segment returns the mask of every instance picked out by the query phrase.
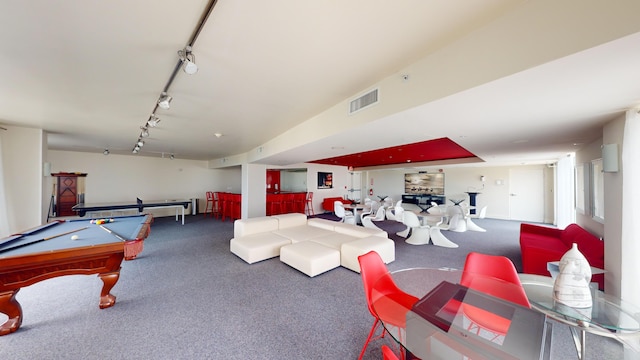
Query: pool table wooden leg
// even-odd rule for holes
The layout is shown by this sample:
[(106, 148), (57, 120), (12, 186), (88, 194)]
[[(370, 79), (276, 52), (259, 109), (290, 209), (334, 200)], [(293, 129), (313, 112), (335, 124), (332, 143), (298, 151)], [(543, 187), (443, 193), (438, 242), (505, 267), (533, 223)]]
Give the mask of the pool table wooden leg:
[(120, 269), (117, 270), (117, 271), (105, 273), (100, 273), (98, 276), (104, 283), (101, 294), (99, 306), (102, 309), (110, 307), (116, 304), (116, 296), (109, 293), (119, 279)]
[(8, 316), (8, 320), (4, 324), (0, 325), (0, 336), (9, 334), (16, 331), (21, 326), (22, 320), (22, 309), (20, 303), (14, 298), (20, 289), (15, 290), (7, 291), (0, 293), (0, 311)]

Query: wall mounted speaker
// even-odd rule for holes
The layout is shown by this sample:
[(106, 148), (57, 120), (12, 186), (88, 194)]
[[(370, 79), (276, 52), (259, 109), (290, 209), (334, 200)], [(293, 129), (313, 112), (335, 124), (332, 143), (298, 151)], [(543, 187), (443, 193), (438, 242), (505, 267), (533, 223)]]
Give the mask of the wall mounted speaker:
[(618, 144), (606, 144), (602, 146), (603, 172), (619, 172), (618, 155)]

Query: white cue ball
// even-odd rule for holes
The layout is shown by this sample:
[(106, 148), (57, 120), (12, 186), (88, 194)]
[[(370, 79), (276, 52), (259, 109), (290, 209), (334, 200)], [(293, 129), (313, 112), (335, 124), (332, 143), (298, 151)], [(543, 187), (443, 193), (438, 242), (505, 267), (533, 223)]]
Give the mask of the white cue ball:
[(71, 238), (71, 240), (75, 240), (79, 239), (79, 236), (77, 235), (72, 235)]

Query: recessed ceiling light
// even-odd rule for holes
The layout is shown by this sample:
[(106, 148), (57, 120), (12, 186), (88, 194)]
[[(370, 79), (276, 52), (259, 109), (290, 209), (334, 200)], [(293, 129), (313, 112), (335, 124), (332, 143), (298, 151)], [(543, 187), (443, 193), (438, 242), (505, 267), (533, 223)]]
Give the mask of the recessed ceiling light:
[(218, 138), (222, 137), (224, 135), (221, 133), (215, 133), (214, 136)]

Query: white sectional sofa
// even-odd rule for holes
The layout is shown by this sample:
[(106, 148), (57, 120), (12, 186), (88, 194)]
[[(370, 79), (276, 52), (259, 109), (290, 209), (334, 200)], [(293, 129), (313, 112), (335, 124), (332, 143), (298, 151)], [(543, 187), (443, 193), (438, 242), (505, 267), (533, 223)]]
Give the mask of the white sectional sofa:
[(315, 276), (337, 267), (342, 266), (359, 273), (360, 269), (357, 257), (372, 250), (377, 251), (385, 263), (389, 263), (395, 260), (395, 244), (384, 231), (317, 218), (307, 219), (306, 215), (297, 213), (287, 214), (236, 220), (234, 224), (234, 238), (230, 240), (230, 251), (245, 261), (249, 264), (279, 256), (281, 261), (311, 277)]

